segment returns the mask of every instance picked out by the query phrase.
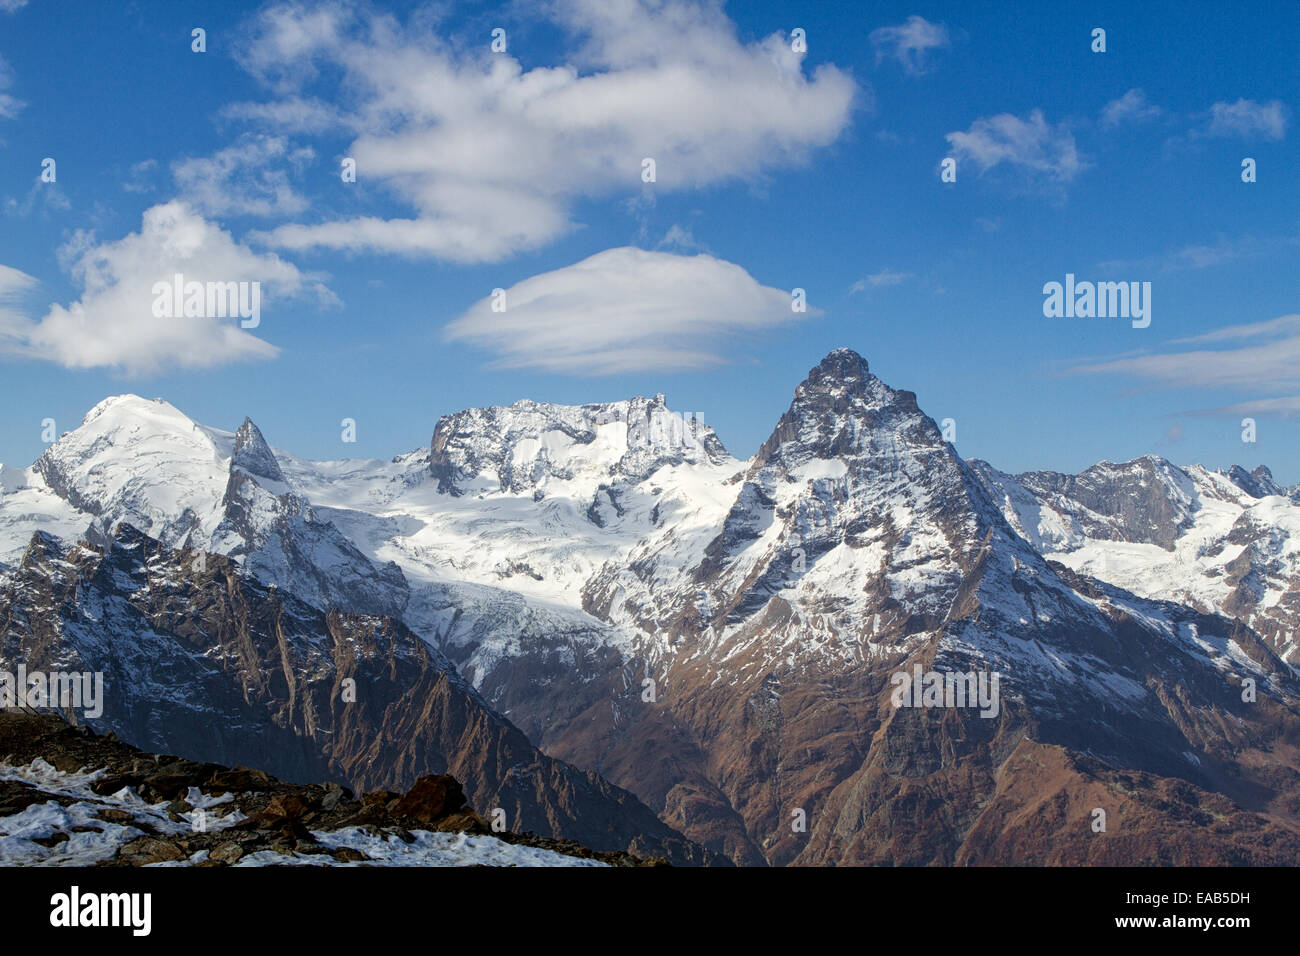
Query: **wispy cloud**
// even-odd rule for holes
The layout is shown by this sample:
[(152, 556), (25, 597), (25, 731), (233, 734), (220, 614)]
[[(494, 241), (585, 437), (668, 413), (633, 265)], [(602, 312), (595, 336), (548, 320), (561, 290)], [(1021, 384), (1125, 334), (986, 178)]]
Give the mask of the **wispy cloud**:
[(1004, 114), (977, 119), (966, 132), (950, 132), (946, 137), (958, 159), (974, 163), (982, 173), (1005, 163), (1022, 174), (1064, 184), (1075, 178), (1084, 167), (1072, 133), (1064, 124), (1050, 125), (1041, 110), (1035, 109), (1025, 118)]
[(1166, 273), (1187, 270), (1199, 270), (1268, 254), (1300, 243), (1299, 237), (1261, 237), (1247, 235), (1236, 237), (1219, 237), (1210, 242), (1188, 244), (1155, 256), (1124, 260), (1107, 260), (1099, 263), (1098, 268), (1110, 271), (1135, 268)]
[(153, 192), (156, 188), (150, 179), (159, 165), (156, 159), (147, 159), (131, 165), (128, 178), (122, 185), (124, 191), (137, 194)]
[(1284, 397), (1248, 400), (1214, 408), (1196, 410), (1185, 413), (1191, 415), (1237, 417), (1241, 416), (1260, 417), (1274, 417), (1284, 419), (1300, 418), (1300, 395)]
[(1170, 344), (1197, 344), (1240, 340), (1267, 337), (1282, 337), (1292, 334), (1300, 335), (1300, 315), (1290, 314), (1274, 319), (1261, 322), (1230, 326), (1199, 335), (1172, 340)]
[(1203, 129), (1204, 135), (1215, 137), (1230, 137), (1247, 139), (1258, 138), (1276, 141), (1284, 138), (1288, 121), (1287, 110), (1279, 100), (1262, 103), (1246, 99), (1238, 99), (1235, 103), (1217, 102), (1211, 106), (1208, 124)]
[(285, 134), (312, 134), (335, 130), (359, 132), (359, 123), (352, 115), (331, 104), (316, 99), (290, 95), (278, 100), (263, 103), (253, 102), (240, 102), (228, 104), (218, 112), (221, 119), (234, 122), (247, 122), (265, 125)]
[(704, 244), (697, 240), (690, 228), (679, 224), (673, 224), (655, 248), (660, 250), (667, 249), (685, 252), (708, 251)]
[(1159, 107), (1149, 103), (1143, 90), (1135, 88), (1129, 90), (1122, 96), (1106, 104), (1101, 113), (1101, 123), (1103, 127), (1112, 128), (1127, 124), (1138, 124), (1155, 118), (1161, 115), (1162, 111)]
[(467, 342), (496, 354), (498, 366), (591, 376), (650, 370), (693, 370), (726, 363), (738, 337), (783, 325), (817, 313), (811, 306), (805, 314), (792, 311), (790, 292), (761, 285), (738, 265), (707, 255), (684, 256), (626, 247), (607, 250), (564, 268), (534, 276), (504, 290), (504, 311), (495, 311), (492, 297), (482, 300), (444, 328), (446, 339)]
[(894, 271), (887, 269), (883, 269), (878, 272), (869, 275), (855, 282), (850, 289), (850, 293), (857, 293), (870, 289), (896, 286), (914, 277), (912, 273)]
[(17, 269), (8, 266), (0, 265), (0, 352), (21, 342), (21, 334), (27, 320), (17, 307), (23, 298), (38, 286), (38, 282), (35, 278)]
[(13, 71), (6, 61), (0, 56), (0, 119), (14, 118), (26, 104), (6, 92), (13, 82)]
[(946, 25), (932, 23), (917, 15), (911, 15), (904, 23), (892, 26), (882, 27), (872, 31), (868, 38), (874, 52), (877, 64), (886, 59), (896, 59), (908, 75), (922, 75), (931, 69), (931, 51), (950, 47), (950, 39)]
[(206, 215), (286, 216), (301, 213), (309, 207), (307, 200), (293, 189), (286, 165), (300, 172), (316, 155), (309, 147), (295, 147), (284, 137), (247, 134), (234, 144), (208, 157), (188, 158), (173, 163), (171, 169), (182, 198)]
[(1226, 327), (1196, 336), (1174, 340), (1169, 345), (1177, 346), (1241, 343), (1235, 347), (1191, 349), (1156, 353), (1082, 365), (1070, 370), (1075, 375), (1117, 375), (1165, 388), (1211, 389), (1220, 388), (1250, 391), (1296, 391), (1295, 395), (1253, 398), (1230, 405), (1187, 414), (1236, 414), (1247, 408), (1257, 413), (1290, 414), (1300, 408), (1300, 314), (1290, 314), (1272, 320)]
[(5, 214), (12, 217), (24, 218), (39, 210), (46, 213), (51, 211), (60, 212), (70, 209), (72, 205), (59, 182), (52, 183), (42, 182), (39, 170), (32, 178), (27, 192), (21, 199), (13, 196), (5, 196), (4, 207)]

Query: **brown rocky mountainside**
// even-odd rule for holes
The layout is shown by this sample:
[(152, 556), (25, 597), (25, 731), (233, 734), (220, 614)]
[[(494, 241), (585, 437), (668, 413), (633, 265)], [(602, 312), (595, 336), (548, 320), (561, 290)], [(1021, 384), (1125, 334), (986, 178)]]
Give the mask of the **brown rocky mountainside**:
[[(591, 614), (634, 624), (644, 636), (634, 650), (597, 677), (566, 678), (545, 649), (526, 649), (481, 679), (482, 692), (546, 750), (628, 788), (685, 835), (742, 863), (783, 865), (1125, 862), (1290, 863), (1300, 860), (1300, 687), (1292, 670), (1245, 623), (1174, 604), (1145, 600), (1047, 561), (1012, 530), (983, 487), (911, 395), (873, 377), (860, 355), (841, 349), (815, 368), (738, 484), (734, 506), (684, 572), (671, 529), (593, 577), (584, 594)], [(891, 678), (918, 666), (927, 673), (1000, 675), (1000, 701), (986, 717), (973, 707), (896, 707)], [(516, 680), (520, 674), (546, 674), (542, 683)], [(641, 692), (647, 678), (655, 683), (652, 701)]]
[(713, 862), (715, 857), (680, 837), (628, 792), (538, 751), (512, 723), (493, 711), (451, 668), (401, 623), (381, 616), (321, 612), (246, 576), (226, 557), (171, 550), (125, 524), (108, 547), (64, 546), (46, 535), (35, 535), (21, 563), (0, 585), (0, 661), (7, 670), (103, 672), (103, 715), (89, 723), (140, 746), (214, 763), (254, 767), (290, 781), (334, 781), (358, 790), (404, 790), (425, 774), (450, 774), (463, 783), (470, 805), (485, 815), (503, 809), (507, 828), (689, 865)]
[[(398, 861), (434, 863), (492, 860), (497, 843), (617, 866), (664, 865), (662, 860), (644, 860), (623, 852), (598, 852), (571, 841), (493, 830), (490, 823), (468, 806), (459, 781), (448, 775), (423, 776), (404, 794), (378, 790), (358, 798), (336, 784), (289, 784), (258, 770), (196, 762), (168, 755), (146, 753), (51, 714), (0, 712), (0, 836), (15, 828), (15, 816), (33, 807), (56, 805), (64, 812), (44, 835), (28, 837), (31, 845), (48, 851), (41, 863), (85, 863), (72, 852), (83, 835), (91, 834), (97, 866), (131, 866), (188, 861), (200, 866), (226, 866), (244, 861), (274, 864), (301, 861), (353, 864), (380, 862), (350, 843), (365, 839), (385, 850), (396, 846)], [(443, 852), (419, 852), (432, 833), (462, 835), (457, 841), (445, 843)], [(545, 855), (507, 855), (517, 865), (546, 860)], [(17, 827), (30, 834), (34, 826)], [(124, 792), (135, 798), (115, 799)]]

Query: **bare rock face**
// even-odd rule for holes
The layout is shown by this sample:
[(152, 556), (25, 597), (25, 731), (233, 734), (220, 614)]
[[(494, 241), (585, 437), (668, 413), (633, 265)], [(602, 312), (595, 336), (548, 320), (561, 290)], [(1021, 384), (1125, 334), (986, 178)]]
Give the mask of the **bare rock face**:
[(287, 482), (277, 460), (258, 427), (247, 416), (235, 436), (231, 459), (231, 470), (244, 472), (255, 477), (282, 484)]
[(234, 437), (220, 519), (207, 544), (202, 537), (184, 542), (238, 559), (244, 568), (261, 580), (274, 583), (314, 606), (389, 616), (400, 616), (410, 596), (407, 582), (397, 565), (372, 562), (331, 522), (321, 519), (307, 499), (293, 490), (257, 426), (247, 418)]
[(1037, 472), (1020, 475), (1016, 480), (1036, 496), (1060, 506), (1075, 522), (1082, 533), (1093, 538), (1127, 542), (1152, 544), (1170, 551), (1179, 533), (1190, 527), (1193, 498), (1193, 482), (1185, 472), (1163, 459), (1149, 456), (1122, 464), (1100, 463), (1075, 476), (1049, 472)]
[(1287, 494), (1287, 490), (1278, 485), (1274, 480), (1270, 469), (1263, 465), (1258, 466), (1250, 472), (1238, 465), (1233, 465), (1225, 474), (1231, 481), (1253, 498), (1259, 499), (1275, 495), (1279, 496)]
[[(262, 768), (291, 781), (334, 780), (357, 789), (407, 788), (424, 776), (450, 774), (464, 783), (464, 794), (481, 813), (504, 809), (508, 827), (583, 842), (597, 849), (628, 849), (685, 863), (709, 862), (710, 856), (683, 840), (629, 794), (598, 777), (540, 754), (514, 725), (490, 709), (447, 663), (398, 621), (378, 616), (321, 611), (244, 575), (230, 559), (208, 554), (200, 565), (194, 552), (170, 550), (128, 525), (121, 525), (110, 547), (63, 546), (48, 536), (35, 536), (20, 566), (0, 583), (0, 660), (7, 670), (101, 672), (104, 676), (103, 715), (87, 723), (125, 739), (204, 761)], [(427, 782), (408, 808), (414, 812), (433, 803)]]
[(896, 779), (881, 767), (865, 767), (829, 800), (826, 818), (797, 862), (803, 864), (873, 865), (1142, 866), (1287, 865), (1300, 853), (1300, 840), (1292, 828), (1267, 814), (1246, 809), (1227, 796), (1197, 787), (1182, 780), (1115, 768), (1064, 747), (1041, 744), (1025, 737), (993, 767), (982, 755), (956, 760), (940, 771), (917, 778)]

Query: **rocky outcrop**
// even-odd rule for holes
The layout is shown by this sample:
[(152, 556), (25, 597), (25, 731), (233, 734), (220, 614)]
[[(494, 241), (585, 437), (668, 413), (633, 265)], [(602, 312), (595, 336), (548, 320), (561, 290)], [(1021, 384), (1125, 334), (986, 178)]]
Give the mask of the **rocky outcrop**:
[[(94, 833), (115, 844), (95, 862), (102, 866), (135, 866), (186, 861), (198, 866), (225, 866), (245, 862), (278, 863), (304, 858), (332, 864), (364, 864), (379, 862), (354, 846), (336, 846), (331, 838), (352, 827), (385, 844), (416, 844), (418, 832), (464, 834), (617, 866), (665, 865), (665, 860), (640, 858), (624, 852), (598, 852), (575, 842), (498, 829), (468, 806), (459, 781), (448, 775), (421, 776), (405, 795), (380, 790), (357, 797), (335, 784), (289, 784), (259, 770), (197, 762), (169, 755), (146, 753), (51, 714), (0, 713), (0, 834), (9, 830), (14, 816), (37, 804), (77, 808), (90, 823), (47, 826), (32, 842), (55, 851), (75, 841), (78, 833)], [(411, 852), (406, 865), (421, 862), (421, 857)], [(44, 863), (59, 863), (57, 851)]]

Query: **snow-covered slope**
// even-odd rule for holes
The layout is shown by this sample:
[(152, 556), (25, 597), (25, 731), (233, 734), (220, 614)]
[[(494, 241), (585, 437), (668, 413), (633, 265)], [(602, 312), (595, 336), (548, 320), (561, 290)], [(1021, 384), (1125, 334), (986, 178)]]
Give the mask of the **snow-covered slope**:
[[(208, 795), (192, 786), (183, 799), (186, 809), (177, 813), (171, 800), (146, 801), (129, 785), (113, 793), (98, 793), (91, 787), (108, 776), (104, 770), (61, 771), (39, 758), (24, 766), (0, 766), (0, 786), (19, 784), (32, 800), (18, 812), (0, 816), (0, 866), (90, 866), (115, 862), (143, 840), (170, 847), (157, 838), (189, 837), (197, 833), (218, 835), (248, 818), (232, 804), (232, 794)], [(374, 827), (350, 826), (309, 832), (311, 853), (288, 849), (246, 851), (232, 866), (485, 866), (576, 867), (606, 866), (601, 861), (562, 854), (548, 849), (509, 843), (493, 836), (411, 830), (403, 838), (380, 832)], [(142, 865), (164, 867), (192, 866), (208, 862), (213, 850), (203, 848), (173, 859), (166, 858)], [(233, 842), (221, 845), (222, 850), (240, 846)]]
[(1239, 618), (1267, 638), (1281, 657), (1297, 667), (1296, 633), (1300, 628), (1300, 502), (1275, 483), (1267, 468), (1211, 470), (1199, 465), (1183, 468), (1150, 456), (1125, 463), (1104, 462), (1076, 476), (1039, 472), (1011, 477), (980, 461), (972, 466), (1015, 529), (1047, 556), (1083, 573), (1147, 597)]
[(396, 566), (371, 563), (333, 524), (317, 515), (307, 498), (294, 491), (256, 425), (248, 420), (233, 434), (197, 424), (167, 402), (124, 395), (102, 401), (88, 413), (80, 427), (60, 437), (28, 470), (6, 474), (0, 501), (0, 563), (12, 563), (21, 556), (34, 532), (43, 531), (68, 541), (108, 542), (120, 524), (129, 524), (170, 546), (231, 555), (260, 579), (287, 589), (316, 606), (398, 615), (407, 603), (406, 583)]
[(712, 431), (701, 422), (674, 414), (660, 397), (575, 407), (523, 401), (511, 406), (467, 410), (438, 421), (430, 452), (402, 455), (390, 462), (310, 462), (282, 455), (285, 477), (375, 562), (392, 562), (401, 568), (412, 590), (404, 616), (412, 628), (440, 644), (477, 682), (519, 643), (543, 639), (581, 657), (584, 648), (627, 647), (633, 635), (622, 623), (588, 613), (583, 591), (602, 566), (626, 564), (647, 539), (667, 529), (686, 550), (677, 551), (682, 567), (690, 565), (689, 540), (699, 552), (734, 499), (736, 486), (728, 482), (746, 466), (728, 455)]
[(0, 472), (0, 564), (17, 562), (37, 530), (67, 541), (108, 542), (120, 523), (129, 523), (168, 545), (230, 555), (251, 574), (317, 606), (399, 616), (432, 644), (444, 647), (464, 672), (479, 679), (521, 642), (545, 640), (571, 659), (591, 648), (628, 645), (630, 632), (583, 609), (583, 589), (602, 566), (624, 562), (646, 536), (666, 527), (684, 539), (695, 529), (697, 551), (733, 501), (735, 488), (727, 482), (745, 466), (729, 456), (709, 427), (668, 410), (663, 397), (579, 406), (546, 405), (530, 401), (444, 416), (435, 426), (430, 448), (391, 459), (312, 462), (272, 448), (249, 419), (234, 434), (200, 425), (164, 401), (125, 395), (104, 400), (28, 469)]

